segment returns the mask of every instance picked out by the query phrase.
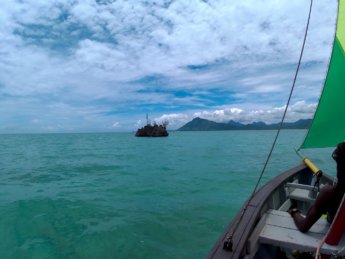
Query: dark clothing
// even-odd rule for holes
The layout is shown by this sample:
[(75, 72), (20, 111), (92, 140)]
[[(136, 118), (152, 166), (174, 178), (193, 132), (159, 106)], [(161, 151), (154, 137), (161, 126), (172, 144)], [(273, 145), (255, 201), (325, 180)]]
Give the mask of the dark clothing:
[(335, 186), (326, 191), (330, 192), (329, 195), (329, 199), (325, 202), (326, 206), (326, 211), (323, 213), (327, 213), (327, 219), (329, 223), (333, 223), (332, 222), (336, 214), (343, 197), (344, 193), (344, 191), (339, 188), (336, 187), (338, 186)]

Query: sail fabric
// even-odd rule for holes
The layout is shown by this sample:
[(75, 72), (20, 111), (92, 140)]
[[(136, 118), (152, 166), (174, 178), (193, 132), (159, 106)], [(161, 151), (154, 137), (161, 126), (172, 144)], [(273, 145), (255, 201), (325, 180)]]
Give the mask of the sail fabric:
[(301, 148), (312, 148), (333, 147), (345, 140), (345, 0), (339, 0), (338, 13), (337, 27), (334, 42), (332, 54), (324, 86), (317, 110), (310, 128)]

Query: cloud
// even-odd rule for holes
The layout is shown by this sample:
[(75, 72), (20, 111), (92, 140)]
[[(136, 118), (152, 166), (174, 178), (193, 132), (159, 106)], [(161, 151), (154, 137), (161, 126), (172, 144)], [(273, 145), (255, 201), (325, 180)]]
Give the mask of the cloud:
[[(285, 106), (280, 107), (272, 107), (257, 109), (246, 109), (231, 107), (226, 108), (218, 110), (210, 111), (203, 111), (194, 113), (192, 117), (199, 117), (210, 120), (218, 122), (227, 122), (231, 120), (238, 121), (244, 123), (251, 123), (257, 121), (262, 121), (269, 124), (279, 122), (282, 118)], [(308, 104), (303, 101), (300, 101), (293, 104), (288, 108), (287, 115), (285, 121), (292, 122), (296, 121), (300, 119), (310, 119), (312, 118), (316, 108), (316, 103)]]
[(179, 126), (184, 123), (187, 123), (189, 119), (189, 116), (186, 114), (163, 114), (163, 115), (157, 118), (155, 118), (155, 121), (158, 123), (168, 122), (170, 127), (175, 128), (178, 126)]
[[(102, 1), (86, 0), (46, 1), (40, 0), (28, 3), (21, 1), (3, 0), (0, 12), (0, 76), (0, 132), (29, 130), (33, 131), (58, 130), (75, 131), (110, 130), (115, 120), (120, 122), (116, 129), (131, 130), (142, 115), (148, 113), (158, 120), (166, 118), (170, 121), (170, 126), (181, 124), (194, 113), (217, 118), (232, 117), (244, 120), (269, 117), (274, 120), (277, 112), (272, 107), (280, 107), (285, 104), (291, 85), (302, 42), (309, 7), (307, 2), (296, 0), (286, 2), (265, 0), (230, 1), (226, 0), (204, 1), (200, 0), (152, 1), (141, 0), (135, 1)], [(315, 103), (321, 90), (331, 48), (335, 20), (336, 4), (323, 0), (315, 2), (304, 58), (293, 99), (294, 103), (305, 101), (304, 108)], [(230, 111), (235, 108), (243, 110), (238, 114)], [(295, 116), (305, 116), (296, 111)], [(263, 112), (254, 107), (263, 107)]]
[(116, 128), (120, 127), (120, 123), (119, 122), (115, 122), (114, 124), (113, 122), (112, 128)]
[[(232, 107), (211, 111), (207, 111), (195, 112), (192, 117), (198, 117), (218, 122), (227, 122), (231, 120), (238, 121), (244, 123), (249, 123), (257, 121), (262, 121), (269, 124), (274, 123), (280, 122), (282, 118), (285, 106), (280, 107), (269, 107), (257, 109), (244, 109)], [(316, 103), (308, 104), (304, 101), (300, 101), (293, 104), (288, 108), (287, 115), (285, 121), (289, 122), (293, 122), (302, 119), (310, 119), (312, 118), (316, 108)]]

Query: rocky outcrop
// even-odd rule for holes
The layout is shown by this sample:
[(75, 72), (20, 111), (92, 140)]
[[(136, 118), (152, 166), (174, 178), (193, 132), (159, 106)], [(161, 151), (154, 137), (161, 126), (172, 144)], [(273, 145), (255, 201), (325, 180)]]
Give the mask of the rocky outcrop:
[(142, 128), (138, 129), (135, 135), (135, 136), (140, 137), (165, 137), (169, 135), (169, 134), (166, 129), (166, 126), (162, 125), (156, 125), (158, 124), (152, 125), (148, 124)]

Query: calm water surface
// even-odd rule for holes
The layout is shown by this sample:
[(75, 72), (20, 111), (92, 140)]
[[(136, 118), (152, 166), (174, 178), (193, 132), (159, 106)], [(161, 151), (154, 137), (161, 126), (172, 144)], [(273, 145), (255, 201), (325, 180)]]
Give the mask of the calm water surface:
[[(135, 138), (131, 133), (0, 135), (0, 241), (0, 258), (202, 258), (206, 255), (241, 205), (249, 196), (263, 165), (274, 137), (275, 131), (225, 131), (223, 132), (171, 132), (169, 138)], [(263, 181), (298, 164), (299, 160), (293, 149), (299, 145), (305, 135), (304, 130), (291, 130), (282, 132)], [(335, 170), (330, 157), (331, 150), (309, 151), (315, 163), (331, 175)]]

